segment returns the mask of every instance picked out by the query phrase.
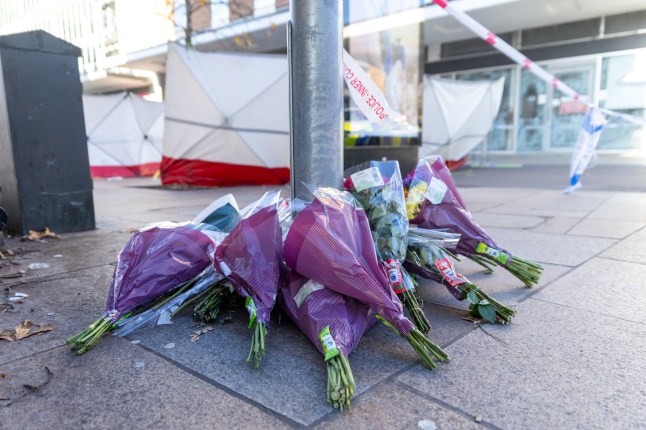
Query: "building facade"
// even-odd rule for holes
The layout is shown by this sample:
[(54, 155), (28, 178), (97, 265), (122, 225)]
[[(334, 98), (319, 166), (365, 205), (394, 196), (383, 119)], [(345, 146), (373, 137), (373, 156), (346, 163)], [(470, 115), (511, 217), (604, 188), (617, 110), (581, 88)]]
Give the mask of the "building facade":
[[(581, 106), (513, 63), (471, 33), (429, 0), (409, 0), (398, 2), (383, 0), (346, 0), (344, 4), (346, 49), (360, 61), (387, 96), (416, 123), (421, 116), (421, 78), (423, 74), (461, 80), (488, 80), (505, 77), (503, 101), (493, 127), (481, 149), (486, 152), (503, 154), (568, 153), (575, 144), (584, 113)], [(0, 35), (40, 28), (81, 47), (84, 53), (80, 65), (85, 92), (106, 93), (124, 90), (160, 94), (165, 74), (164, 64), (168, 41), (181, 40), (203, 50), (236, 50), (278, 53), (286, 52), (286, 23), (289, 19), (288, 0), (0, 0)], [(463, 10), (577, 91), (603, 107), (646, 118), (646, 4), (640, 0), (455, 0), (451, 3)], [(646, 134), (644, 127), (610, 118), (598, 148), (606, 152), (646, 154)], [(357, 110), (349, 100), (345, 117), (350, 123)], [(401, 145), (401, 139), (380, 139), (380, 144)], [(419, 56), (418, 65), (410, 59)]]

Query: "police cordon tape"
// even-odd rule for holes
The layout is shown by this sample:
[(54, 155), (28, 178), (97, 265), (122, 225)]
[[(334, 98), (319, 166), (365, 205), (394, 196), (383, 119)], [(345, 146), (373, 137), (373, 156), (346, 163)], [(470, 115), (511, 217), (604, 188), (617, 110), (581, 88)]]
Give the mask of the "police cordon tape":
[(597, 109), (606, 115), (618, 117), (626, 121), (640, 125), (646, 125), (646, 120), (635, 116), (614, 111), (596, 106), (588, 100), (585, 96), (581, 95), (517, 50), (478, 22), (462, 11), (453, 7), (447, 0), (432, 0), (454, 18), (492, 46), (506, 56), (547, 83), (575, 100), (588, 105)]
[(405, 121), (404, 117), (390, 107), (384, 95), (368, 75), (350, 55), (344, 48), (343, 53), (343, 76), (350, 92), (352, 98), (362, 112), (370, 122), (383, 124), (391, 121)]

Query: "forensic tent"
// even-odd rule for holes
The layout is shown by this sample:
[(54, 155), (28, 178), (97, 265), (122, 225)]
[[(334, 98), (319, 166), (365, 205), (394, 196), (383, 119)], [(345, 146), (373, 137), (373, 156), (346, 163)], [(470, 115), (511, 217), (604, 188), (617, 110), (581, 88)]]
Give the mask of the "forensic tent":
[(288, 69), (286, 56), (242, 53), (206, 53), (170, 43), (167, 58), (165, 127), (161, 175), (163, 184), (180, 184), (204, 186), (222, 186), (264, 184), (281, 184), (289, 181), (290, 146), (289, 141)]
[(83, 95), (83, 105), (91, 173), (92, 177), (119, 177), (150, 176), (159, 170), (163, 143), (164, 111), (164, 104), (145, 100), (135, 94), (125, 93), (108, 95)]
[(443, 156), (445, 160), (454, 161), (460, 160), (479, 144), (483, 141), (491, 129), (500, 107), (504, 86), (504, 77), (494, 81), (460, 81), (424, 76), (422, 145), (420, 149), (420, 156), (426, 156), (436, 154)]

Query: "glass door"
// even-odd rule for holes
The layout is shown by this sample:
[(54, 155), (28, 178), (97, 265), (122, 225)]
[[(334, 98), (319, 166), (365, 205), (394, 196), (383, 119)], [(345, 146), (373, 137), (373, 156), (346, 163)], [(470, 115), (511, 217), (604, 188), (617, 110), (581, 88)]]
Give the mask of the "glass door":
[[(548, 109), (549, 135), (547, 149), (552, 150), (559, 150), (573, 148), (576, 144), (580, 128), (585, 116), (587, 106), (562, 93), (550, 86), (547, 90), (550, 96), (550, 109)], [(569, 65), (557, 65), (549, 69), (557, 78), (589, 100), (593, 99), (595, 63), (580, 63)]]

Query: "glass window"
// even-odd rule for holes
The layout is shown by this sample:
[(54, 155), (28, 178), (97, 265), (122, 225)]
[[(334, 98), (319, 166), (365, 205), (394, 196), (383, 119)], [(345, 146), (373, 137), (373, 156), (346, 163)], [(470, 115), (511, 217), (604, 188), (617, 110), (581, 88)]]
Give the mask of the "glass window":
[[(587, 109), (586, 105), (575, 100), (557, 90), (554, 90), (552, 100), (552, 118), (550, 126), (550, 148), (555, 149), (572, 148), (577, 144), (579, 129), (584, 120)], [(581, 95), (592, 99), (592, 91), (594, 72), (594, 64), (583, 64), (581, 65), (573, 65), (566, 68), (555, 68), (552, 70), (557, 78)]]
[(540, 151), (543, 147), (543, 132), (546, 113), (547, 88), (545, 82), (530, 72), (523, 70), (521, 73), (520, 86), (520, 97), (519, 114), (518, 147), (518, 152), (535, 151)]
[[(603, 58), (602, 66), (600, 106), (620, 112), (646, 118), (646, 50), (633, 54)], [(646, 133), (643, 126), (630, 123), (615, 117), (608, 117), (608, 122), (601, 135), (598, 148), (614, 150), (625, 149), (637, 149), (646, 146)]]
[(514, 115), (513, 88), (513, 79), (512, 68), (507, 69), (488, 70), (459, 73), (456, 74), (456, 79), (473, 81), (478, 80), (487, 80), (492, 81), (504, 77), (505, 81), (501, 105), (497, 116), (494, 122), (492, 131), (488, 134), (487, 145), (488, 150), (511, 150), (513, 141)]

